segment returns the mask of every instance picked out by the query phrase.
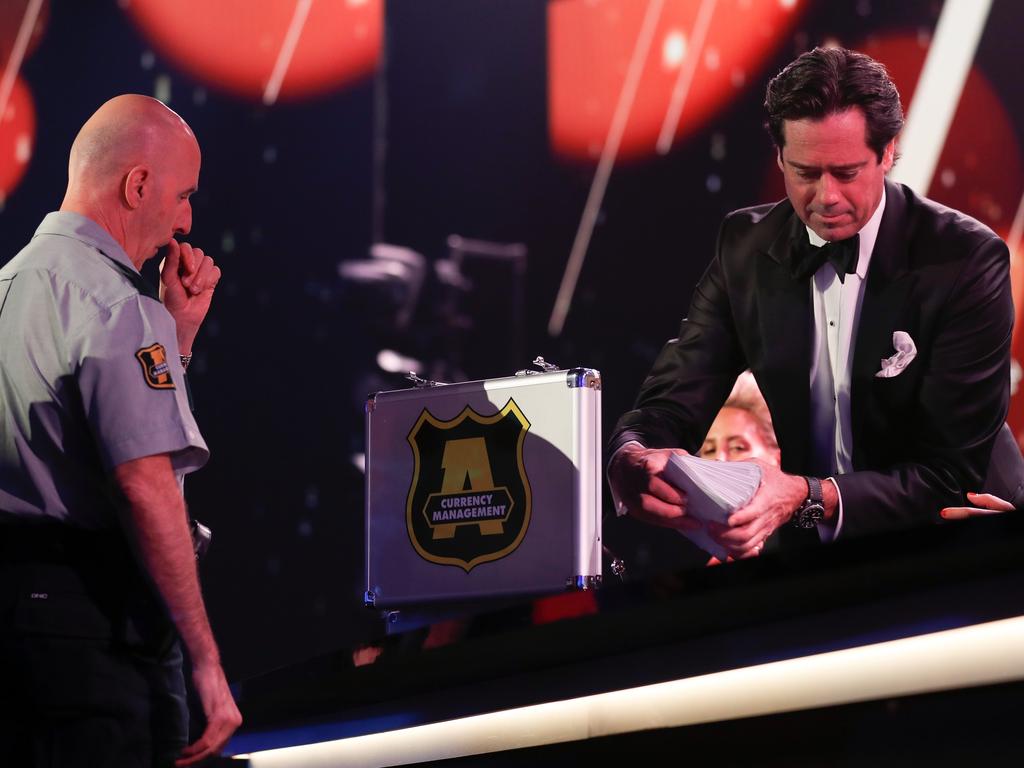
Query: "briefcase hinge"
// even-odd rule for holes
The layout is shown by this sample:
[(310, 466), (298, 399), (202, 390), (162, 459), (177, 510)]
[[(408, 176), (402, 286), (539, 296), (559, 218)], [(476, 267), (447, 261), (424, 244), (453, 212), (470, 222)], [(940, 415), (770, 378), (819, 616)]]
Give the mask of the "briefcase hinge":
[(576, 575), (578, 576), (568, 578), (566, 581), (567, 588), (585, 591), (599, 588), (602, 583), (602, 579), (601, 575)]
[(445, 382), (439, 382), (421, 377), (414, 371), (410, 371), (404, 378), (413, 383), (416, 388), (430, 388), (444, 386)]
[(567, 384), (569, 388), (588, 388), (596, 390), (601, 390), (601, 377), (600, 372), (593, 369), (585, 368), (575, 368), (568, 371)]

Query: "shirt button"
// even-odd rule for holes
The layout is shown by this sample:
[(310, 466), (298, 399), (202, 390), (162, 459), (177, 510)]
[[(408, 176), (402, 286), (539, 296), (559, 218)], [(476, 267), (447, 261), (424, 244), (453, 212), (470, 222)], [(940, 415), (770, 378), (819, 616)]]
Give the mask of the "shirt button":
[(829, 323), (830, 327), (834, 327), (835, 325), (834, 321), (829, 321)]

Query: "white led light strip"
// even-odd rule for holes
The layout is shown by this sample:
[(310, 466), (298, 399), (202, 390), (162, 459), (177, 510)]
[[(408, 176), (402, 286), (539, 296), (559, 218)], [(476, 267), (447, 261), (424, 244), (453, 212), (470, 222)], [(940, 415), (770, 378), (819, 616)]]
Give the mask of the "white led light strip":
[(685, 57), (671, 95), (668, 109), (656, 145), (656, 151), (662, 155), (667, 154), (671, 148), (675, 133), (678, 127), (684, 105), (704, 51), (707, 36), (718, 0), (702, 0), (692, 32), (690, 48)]
[(296, 7), (277, 58), (274, 68), (266, 86), (263, 96), (264, 105), (271, 106), (276, 102), (285, 76), (289, 67), (310, 10), (313, 0), (297, 0)]
[(1024, 616), (963, 628), (635, 688), (339, 740), (247, 754), (253, 768), (325, 767), (374, 768), (524, 748), (646, 730), (715, 722), (1024, 679)]
[(643, 71), (665, 0), (649, 0), (614, 114), (588, 195), (549, 322), (548, 333), (555, 338), (561, 334), (571, 305), (576, 286), (590, 242), (638, 88)]
[(899, 141), (900, 159), (890, 175), (893, 180), (903, 183), (922, 194), (927, 194), (970, 69), (991, 7), (991, 0), (945, 0), (921, 75), (913, 96), (905, 128)]

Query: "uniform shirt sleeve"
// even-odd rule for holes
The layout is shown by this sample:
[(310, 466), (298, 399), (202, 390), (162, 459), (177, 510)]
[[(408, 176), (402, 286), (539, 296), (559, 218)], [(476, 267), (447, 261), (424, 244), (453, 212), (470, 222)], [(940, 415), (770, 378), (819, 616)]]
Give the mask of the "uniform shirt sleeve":
[(95, 436), (102, 460), (108, 469), (130, 460), (157, 454), (170, 454), (174, 468), (180, 474), (194, 471), (206, 463), (209, 453), (189, 408), (183, 372), (181, 368), (173, 319), (158, 301), (135, 294), (103, 311), (89, 322), (72, 342), (71, 357), (87, 420)]

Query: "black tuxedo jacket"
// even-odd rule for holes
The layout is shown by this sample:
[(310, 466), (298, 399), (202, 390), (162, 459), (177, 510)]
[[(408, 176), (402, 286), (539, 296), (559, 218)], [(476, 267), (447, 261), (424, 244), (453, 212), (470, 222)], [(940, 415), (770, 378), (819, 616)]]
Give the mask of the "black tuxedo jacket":
[(981, 490), (993, 494), (1011, 503), (1018, 511), (1024, 511), (1024, 458), (1012, 432), (1006, 424), (997, 435), (987, 474)]
[[(854, 472), (835, 477), (843, 501), (843, 537), (936, 521), (941, 507), (964, 503), (963, 491), (981, 488), (994, 442), (1008, 411), (1010, 342), (1013, 319), (1007, 247), (990, 229), (963, 214), (915, 195), (909, 188), (886, 181), (886, 205), (869, 267), (855, 344), (851, 388)], [(795, 280), (791, 268), (791, 243), (804, 226), (788, 201), (730, 213), (721, 227), (715, 256), (698, 285), (678, 337), (665, 345), (643, 385), (635, 407), (621, 418), (609, 444), (612, 452), (631, 439), (650, 447), (680, 447), (695, 452), (741, 370), (751, 368), (771, 410), (785, 472), (811, 475), (815, 464), (809, 453), (811, 343), (813, 338), (811, 279)], [(894, 354), (892, 337), (895, 330), (908, 332), (917, 346), (917, 357), (895, 378), (877, 378), (882, 359)]]

